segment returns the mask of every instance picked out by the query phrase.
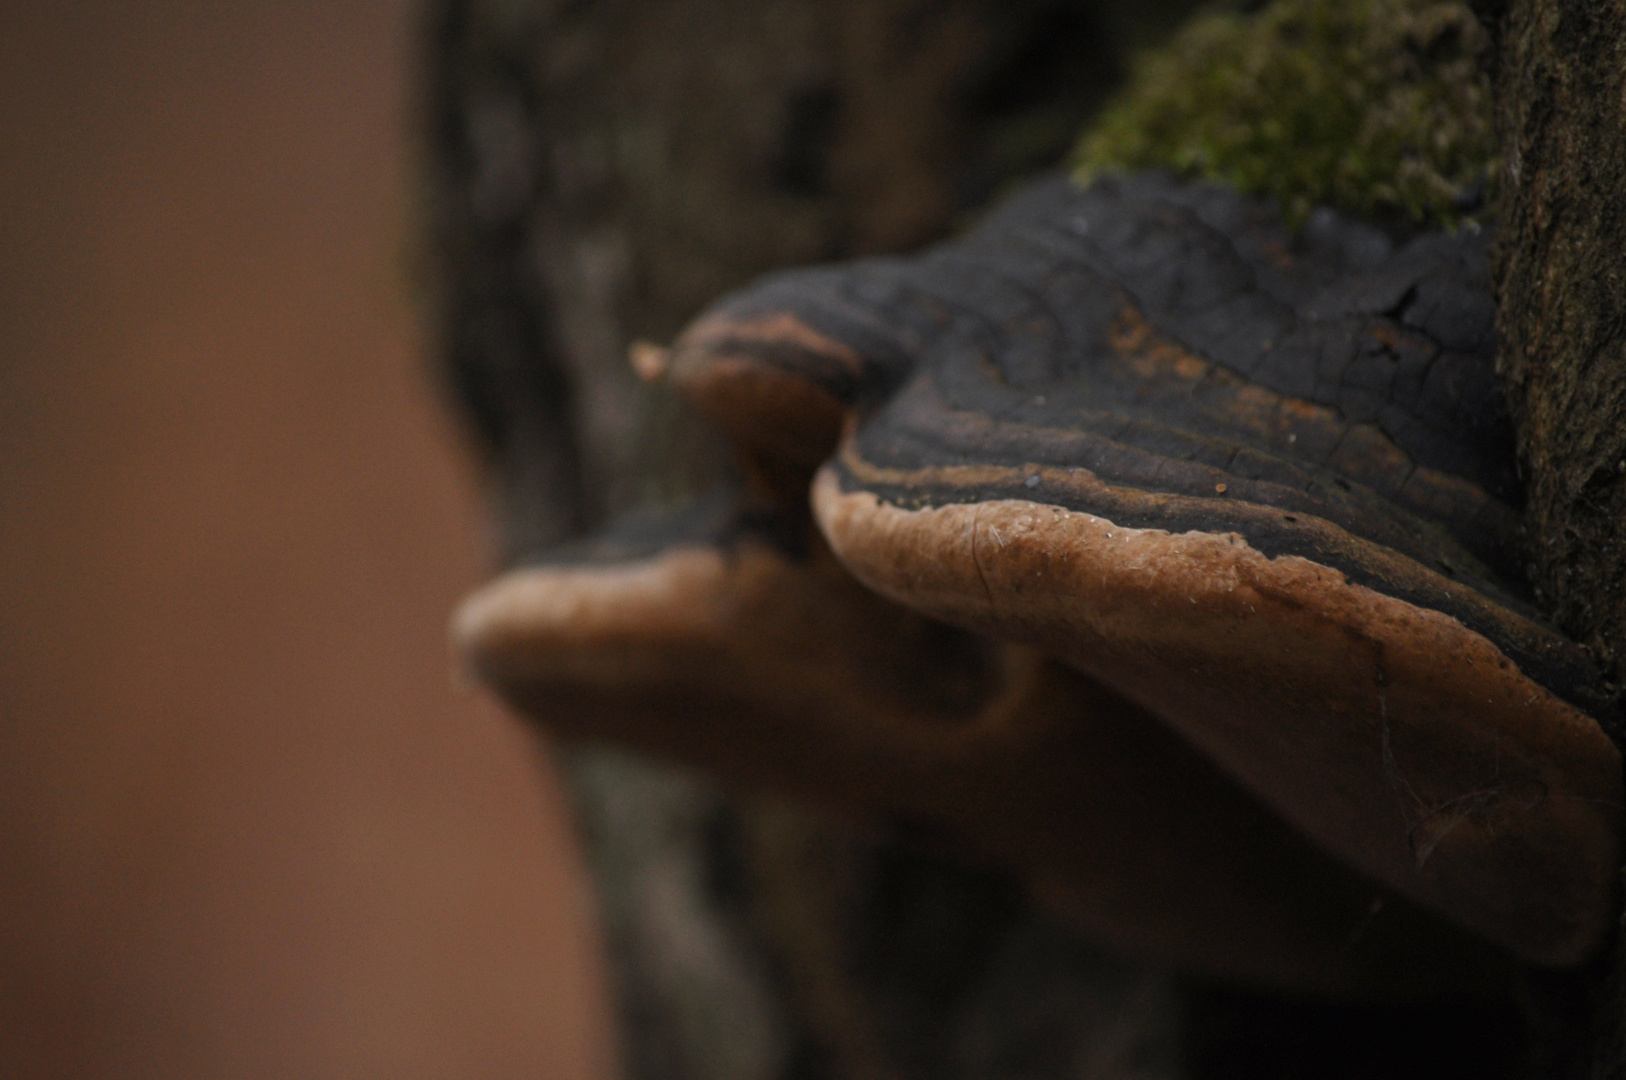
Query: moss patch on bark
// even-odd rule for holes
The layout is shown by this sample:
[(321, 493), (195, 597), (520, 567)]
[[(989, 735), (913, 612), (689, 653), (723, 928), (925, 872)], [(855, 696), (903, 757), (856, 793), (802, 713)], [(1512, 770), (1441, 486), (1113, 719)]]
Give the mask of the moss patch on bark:
[(1279, 0), (1255, 14), (1221, 9), (1192, 20), (1170, 44), (1139, 59), (1129, 84), (1079, 143), (1073, 163), (1081, 181), (1112, 169), (1161, 168), (1223, 182), (1248, 193), (1275, 196), (1291, 226), (1300, 223), (1316, 205), (1326, 205), (1371, 218), (1421, 226), (1454, 227), (1478, 216), (1489, 203), (1496, 149), (1492, 87), (1483, 62), (1492, 46), (1466, 4), (1425, 0)]

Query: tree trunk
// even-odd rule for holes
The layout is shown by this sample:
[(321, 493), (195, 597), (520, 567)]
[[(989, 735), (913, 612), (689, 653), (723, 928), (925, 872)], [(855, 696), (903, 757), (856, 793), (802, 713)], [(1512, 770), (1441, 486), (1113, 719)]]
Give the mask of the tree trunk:
[(1497, 88), (1504, 188), (1496, 253), (1501, 372), (1517, 429), (1526, 482), (1532, 582), (1560, 628), (1592, 650), (1612, 691), (1626, 672), (1626, 4), (1616, 0), (1517, 0), (1503, 16)]
[[(1599, 663), (1603, 688), (1617, 703), (1626, 666), (1626, 4), (1619, 0), (1505, 0), (1482, 6), (1482, 15), (1499, 38), (1497, 87), (1502, 189), (1494, 270), (1497, 286), (1501, 376), (1517, 429), (1528, 498), (1529, 573), (1538, 597), (1560, 628), (1588, 647)], [(1591, 977), (1593, 1051), (1575, 1062), (1576, 1075), (1626, 1077), (1626, 949), (1617, 942), (1614, 957)], [(1584, 1043), (1583, 1030), (1558, 1033), (1559, 1042)], [(1622, 742), (1618, 714), (1610, 734)], [(1577, 996), (1573, 987), (1553, 997)]]
[[(776, 266), (907, 249), (948, 231), (1004, 182), (1057, 159), (1122, 69), (1126, 49), (1152, 39), (1191, 4), (872, 0), (613, 0), (567, 5), (538, 0), (441, 0), (432, 60), (433, 153), (448, 370), (492, 452), (495, 500), (510, 556), (568, 537), (638, 504), (692, 492), (728, 468), (726, 451), (673, 401), (630, 377), (624, 353), (637, 338), (665, 341), (707, 301)], [(602, 754), (578, 757), (580, 809), (595, 855), (637, 1080), (797, 1077), (1428, 1075), (1467, 1075), (1510, 1034), (1481, 1011), (1359, 1010), (1187, 987), (1180, 1007), (1165, 976), (1103, 959), (1031, 911), (1008, 883), (785, 807), (727, 796), (691, 779)], [(1531, 576), (1559, 625), (1592, 648), (1611, 688), (1626, 671), (1626, 320), (1620, 252), (1626, 251), (1626, 0), (1489, 0), (1481, 13), (1501, 31), (1499, 87), (1505, 175), (1498, 253), (1502, 355), (1528, 483)], [(1532, 982), (1527, 996), (1544, 1075), (1626, 1076), (1626, 1003), (1602, 972)], [(1117, 1047), (1118, 1058), (1089, 1059), (1097, 1046)], [(1184, 1039), (1185, 1069), (1169, 1054)]]

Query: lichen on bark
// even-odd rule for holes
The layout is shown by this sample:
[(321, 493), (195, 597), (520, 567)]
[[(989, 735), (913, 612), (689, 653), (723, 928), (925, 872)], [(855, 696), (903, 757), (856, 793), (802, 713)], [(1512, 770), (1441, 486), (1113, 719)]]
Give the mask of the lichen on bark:
[(1324, 205), (1373, 219), (1425, 226), (1454, 226), (1474, 218), (1484, 208), (1494, 175), (1495, 139), (1492, 92), (1484, 61), (1491, 44), (1465, 4), (1430, 0), (1281, 0), (1255, 13), (1224, 9), (1192, 20), (1166, 47), (1140, 57), (1129, 84), (1077, 146), (1074, 163), (1081, 180), (1112, 169), (1164, 168), (1278, 199), (1289, 225), (1300, 224), (1314, 207)]

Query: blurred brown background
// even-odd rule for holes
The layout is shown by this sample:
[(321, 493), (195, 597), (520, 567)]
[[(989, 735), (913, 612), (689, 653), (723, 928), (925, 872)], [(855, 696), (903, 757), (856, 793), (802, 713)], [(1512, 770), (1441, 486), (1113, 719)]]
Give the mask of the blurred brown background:
[(485, 566), (472, 472), (429, 384), (407, 281), (413, 241), (407, 125), (418, 11), (399, 1), (231, 5), (220, 0), (7, 4), (0, 40), (0, 1074), (11, 1077), (603, 1077), (611, 1074), (587, 898), (555, 789), (529, 736), (456, 685), (444, 641), (445, 613)]

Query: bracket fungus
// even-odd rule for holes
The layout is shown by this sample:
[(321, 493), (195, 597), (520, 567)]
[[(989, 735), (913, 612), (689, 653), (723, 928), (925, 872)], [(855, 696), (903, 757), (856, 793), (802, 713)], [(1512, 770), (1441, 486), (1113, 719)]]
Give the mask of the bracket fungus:
[(719, 492), (681, 513), (634, 517), (591, 540), (511, 571), (472, 596), (460, 611), (457, 630), (480, 675), (518, 708), (568, 735), (620, 742), (713, 771), (738, 783), (793, 794), (836, 809), (905, 821), (1023, 873), (1052, 906), (1099, 940), (1212, 977), (1340, 995), (1425, 994), (1485, 985), (1506, 967), (1471, 938), (1320, 852), (1144, 710), (1100, 684), (1027, 647), (954, 629), (881, 598), (855, 581), (820, 543), (767, 510)]
[(919, 256), (783, 274), (717, 305), (678, 343), (671, 378), (744, 442), (802, 463), (812, 457), (806, 418), (818, 414), (829, 459), (814, 482), (813, 508), (834, 552), (866, 586), (934, 618), (1039, 647), (1114, 688), (1170, 724), (1320, 845), (1404, 894), (1537, 963), (1578, 964), (1602, 941), (1611, 909), (1622, 803), (1619, 755), (1597, 720), (1609, 714), (1586, 656), (1517, 598), (1516, 487), (1510, 433), (1497, 401), (1484, 233), (1425, 233), (1405, 243), (1325, 210), (1290, 237), (1266, 205), (1214, 187), (1151, 174), (1104, 179), (1085, 191), (1054, 181), (1013, 200), (967, 237)]
[(1028, 188), (966, 236), (918, 255), (781, 273), (713, 305), (654, 369), (734, 437), (760, 492), (709, 517), (668, 520), (512, 571), (466, 602), (458, 632), (477, 670), (521, 709), (579, 733), (611, 737), (828, 802), (940, 824), (1029, 873), (1098, 934), (1201, 971), (1338, 993), (1465, 981), (1493, 965), (1480, 938), (1543, 966), (1578, 965), (1601, 945), (1613, 907), (1623, 802), (1620, 756), (1600, 722), (1613, 720), (1585, 655), (1518, 598), (1517, 476), (1496, 386), (1484, 233), (1424, 233), (1405, 241), (1323, 210), (1290, 235), (1266, 204), (1208, 185), (1140, 174), (1102, 179), (1085, 191), (1059, 179)]

